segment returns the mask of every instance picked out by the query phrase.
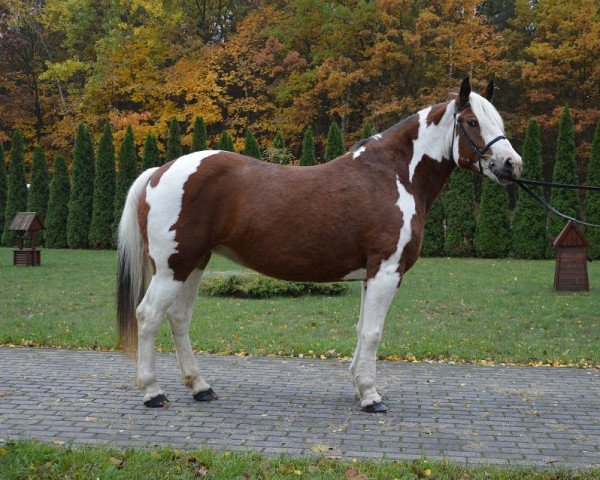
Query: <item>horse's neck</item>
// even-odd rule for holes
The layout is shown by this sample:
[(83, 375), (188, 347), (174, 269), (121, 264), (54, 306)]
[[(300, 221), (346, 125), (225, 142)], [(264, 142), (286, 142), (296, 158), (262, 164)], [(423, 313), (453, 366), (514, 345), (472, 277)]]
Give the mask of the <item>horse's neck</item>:
[(436, 105), (421, 111), (409, 119), (393, 136), (391, 140), (400, 154), (395, 156), (396, 170), (402, 183), (412, 191), (417, 205), (417, 209), (423, 209), (425, 213), (430, 209), (437, 196), (447, 183), (455, 166), (450, 154), (454, 117), (453, 118), (454, 101)]

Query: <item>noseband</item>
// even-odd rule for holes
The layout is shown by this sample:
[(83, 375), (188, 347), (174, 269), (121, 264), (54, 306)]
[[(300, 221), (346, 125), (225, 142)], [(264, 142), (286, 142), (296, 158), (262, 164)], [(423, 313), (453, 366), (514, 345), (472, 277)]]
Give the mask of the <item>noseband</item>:
[[(450, 154), (452, 161), (454, 161), (453, 150), (455, 134), (457, 126), (473, 152), (478, 155), (478, 162), (480, 173), (483, 174), (482, 160), (486, 152), (490, 149), (492, 145), (501, 140), (507, 138), (502, 135), (498, 136), (480, 148), (476, 145), (471, 137), (470, 137), (463, 124), (457, 121), (457, 115), (471, 104), (468, 102), (454, 111), (454, 121), (452, 139), (451, 150)], [(490, 169), (499, 179), (501, 174), (491, 164)]]

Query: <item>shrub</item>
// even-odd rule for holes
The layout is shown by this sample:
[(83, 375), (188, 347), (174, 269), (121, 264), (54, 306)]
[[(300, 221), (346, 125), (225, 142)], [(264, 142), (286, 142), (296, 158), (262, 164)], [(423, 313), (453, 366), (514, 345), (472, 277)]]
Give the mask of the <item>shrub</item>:
[(108, 248), (114, 243), (112, 239), (113, 233), (115, 190), (115, 156), (112, 129), (110, 123), (106, 122), (99, 144), (96, 161), (96, 173), (94, 182), (93, 210), (89, 238), (90, 247), (101, 249)]
[[(591, 157), (588, 166), (587, 181), (587, 185), (594, 186), (600, 186), (600, 123), (598, 123), (592, 145)], [(586, 213), (586, 220), (591, 223), (600, 224), (600, 192), (596, 191), (588, 191), (586, 195), (585, 207)], [(591, 227), (587, 229), (586, 235), (593, 247), (589, 251), (590, 257), (595, 260), (600, 259), (600, 228), (595, 228)]]
[(372, 126), (369, 124), (365, 124), (362, 131), (361, 135), (361, 139), (365, 139), (370, 138), (373, 134)]
[(422, 255), (433, 257), (440, 256), (444, 256), (445, 252), (444, 248), (445, 242), (444, 217), (444, 198), (441, 194), (435, 201), (431, 209), (427, 214), (422, 249)]
[(207, 135), (206, 126), (204, 120), (202, 116), (197, 116), (194, 123), (192, 139), (191, 152), (203, 151), (207, 149)]
[(45, 246), (51, 248), (64, 248), (68, 247), (67, 238), (68, 201), (70, 193), (70, 188), (69, 177), (66, 162), (63, 157), (57, 157), (54, 163), (54, 173), (51, 182), (47, 214), (44, 235), (45, 233)]
[(145, 140), (143, 152), (142, 163), (142, 172), (150, 168), (157, 167), (161, 165), (160, 155), (156, 138), (153, 134), (148, 134)]
[(227, 151), (232, 152), (234, 152), (233, 140), (227, 131), (223, 131), (220, 136), (217, 146), (217, 150)]
[(172, 118), (169, 124), (169, 132), (167, 140), (166, 153), (166, 162), (169, 162), (178, 158), (182, 156), (182, 148), (181, 141), (180, 128), (179, 123), (176, 118)]
[[(5, 217), (4, 218), (6, 205), (7, 195), (7, 183), (6, 168), (4, 158), (4, 150), (2, 145), (0, 142), (0, 238), (4, 229)], [(0, 246), (2, 243), (0, 240)]]
[(340, 128), (336, 122), (332, 122), (329, 129), (326, 141), (326, 145), (324, 155), (324, 161), (328, 162), (336, 158), (344, 153), (344, 146), (342, 134)]
[[(132, 127), (128, 126), (126, 134), (120, 146), (118, 162), (118, 169), (114, 201), (114, 220), (115, 230), (120, 220), (127, 194), (130, 187), (137, 177), (137, 164), (134, 137)], [(114, 240), (116, 243), (116, 234)]]
[(303, 166), (316, 165), (315, 148), (313, 136), (312, 129), (309, 125), (306, 131), (303, 139), (302, 148), (302, 152), (299, 164)]
[(4, 229), (2, 237), (2, 243), (9, 246), (13, 245), (16, 239), (16, 232), (7, 230), (16, 213), (20, 211), (26, 211), (27, 207), (27, 188), (24, 165), (24, 153), (23, 138), (19, 129), (15, 129), (12, 138), (10, 154), (10, 159), (8, 183), (8, 190), (4, 217), (5, 217)]
[(475, 213), (475, 198), (473, 182), (473, 175), (471, 171), (459, 168), (452, 173), (450, 183), (445, 195), (445, 200), (447, 227), (445, 241), (445, 249), (447, 256), (466, 257), (473, 255), (474, 251), (474, 240), (476, 228)]
[(484, 179), (482, 191), (479, 216), (476, 231), (475, 243), (477, 252), (479, 256), (487, 258), (502, 258), (507, 256), (511, 245), (511, 234), (509, 216), (509, 199), (505, 187), (489, 179)]
[(262, 157), (259, 145), (250, 128), (247, 128), (245, 136), (245, 144), (244, 149), (242, 153), (253, 158), (262, 159)]

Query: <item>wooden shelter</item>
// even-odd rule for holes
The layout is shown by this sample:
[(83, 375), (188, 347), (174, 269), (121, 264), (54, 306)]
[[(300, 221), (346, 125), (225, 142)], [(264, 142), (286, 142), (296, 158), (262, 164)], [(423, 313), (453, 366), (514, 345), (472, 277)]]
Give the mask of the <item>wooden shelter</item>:
[(583, 291), (589, 291), (589, 279), (587, 267), (588, 258), (587, 253), (590, 244), (583, 233), (574, 222), (570, 220), (553, 242), (553, 247), (557, 252), (554, 282), (554, 287), (556, 290)]
[[(36, 212), (17, 212), (8, 229), (18, 232), (17, 243), (17, 248), (13, 250), (13, 265), (37, 266), (41, 265), (41, 252), (37, 249), (35, 244), (37, 233), (44, 228), (43, 222), (39, 217)], [(29, 242), (29, 247), (25, 247), (25, 242)]]

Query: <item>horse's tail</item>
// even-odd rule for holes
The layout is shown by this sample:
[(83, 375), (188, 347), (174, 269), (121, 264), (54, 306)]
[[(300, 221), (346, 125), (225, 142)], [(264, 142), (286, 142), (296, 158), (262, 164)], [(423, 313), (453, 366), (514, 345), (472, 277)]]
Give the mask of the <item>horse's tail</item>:
[(152, 175), (158, 168), (152, 168), (145, 171), (135, 180), (128, 193), (118, 228), (117, 266), (117, 321), (119, 341), (119, 345), (128, 355), (133, 355), (137, 349), (137, 328), (136, 309), (143, 297), (146, 285), (145, 279), (146, 269), (146, 259), (142, 237), (138, 221), (138, 203)]

